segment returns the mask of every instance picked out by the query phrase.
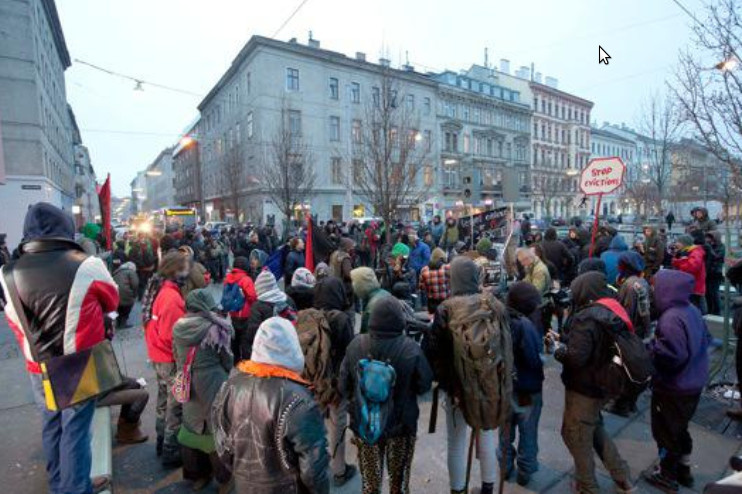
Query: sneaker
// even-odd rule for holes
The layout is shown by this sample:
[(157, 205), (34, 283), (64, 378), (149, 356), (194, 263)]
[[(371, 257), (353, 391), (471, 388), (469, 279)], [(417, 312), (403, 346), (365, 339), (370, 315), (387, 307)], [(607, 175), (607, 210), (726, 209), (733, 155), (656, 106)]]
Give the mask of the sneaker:
[(523, 486), (527, 486), (529, 483), (531, 479), (531, 475), (527, 473), (520, 471), (518, 471), (516, 481), (518, 485)]
[(663, 475), (660, 469), (656, 469), (651, 472), (644, 472), (642, 476), (648, 483), (663, 492), (669, 494), (673, 494), (679, 492), (679, 486), (678, 482)]
[(351, 479), (355, 476), (357, 472), (357, 468), (353, 465), (346, 464), (344, 473), (341, 475), (334, 475), (333, 481), (335, 487), (341, 487), (347, 483)]

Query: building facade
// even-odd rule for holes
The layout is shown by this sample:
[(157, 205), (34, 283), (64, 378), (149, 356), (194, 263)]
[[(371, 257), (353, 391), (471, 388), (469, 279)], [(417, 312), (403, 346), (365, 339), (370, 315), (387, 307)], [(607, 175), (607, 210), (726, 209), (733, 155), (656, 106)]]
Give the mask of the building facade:
[(4, 184), (0, 184), (0, 203), (4, 205), (4, 214), (0, 216), (0, 231), (8, 234), (9, 245), (14, 246), (22, 239), (22, 219), (29, 205), (44, 200), (70, 211), (76, 200), (75, 184), (74, 149), (66, 96), (64, 73), (71, 63), (54, 0), (30, 0), (23, 2), (11, 0), (0, 0), (0, 30), (3, 34), (3, 41), (0, 45), (0, 115), (2, 119), (3, 158), (6, 177)]
[(68, 106), (69, 118), (72, 130), (75, 182), (75, 201), (72, 210), (78, 228), (87, 223), (100, 220), (101, 213), (96, 184), (96, 175), (91, 160), (88, 148), (83, 145), (81, 135), (72, 108)]
[(166, 207), (175, 205), (175, 191), (173, 183), (173, 147), (169, 147), (161, 151), (158, 156), (147, 168), (145, 172), (146, 194), (146, 198), (144, 202), (145, 211), (153, 212)]
[(132, 215), (137, 215), (147, 213), (146, 203), (147, 197), (147, 177), (145, 171), (139, 171), (130, 184), (131, 192), (130, 211)]
[(187, 129), (184, 135), (174, 148), (172, 156), (174, 199), (175, 205), (185, 206), (195, 208), (203, 218), (204, 213), (203, 206), (200, 159), (199, 124), (198, 121)]
[(537, 217), (560, 217), (567, 218), (579, 214), (578, 207), (581, 197), (578, 184), (580, 171), (587, 165), (590, 157), (590, 113), (594, 103), (558, 89), (556, 79), (546, 77), (546, 84), (540, 83), (541, 75), (537, 74), (530, 83), (533, 101), (533, 115), (531, 139), (532, 145), (532, 166), (531, 173), (533, 193), (532, 197), (533, 211)]

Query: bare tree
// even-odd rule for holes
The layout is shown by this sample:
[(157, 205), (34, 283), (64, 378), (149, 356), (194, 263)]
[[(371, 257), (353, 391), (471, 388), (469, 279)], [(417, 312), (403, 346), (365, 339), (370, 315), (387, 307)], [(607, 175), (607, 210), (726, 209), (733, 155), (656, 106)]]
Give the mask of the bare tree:
[(316, 177), (313, 158), (310, 148), (304, 141), (301, 134), (301, 125), (295, 119), (300, 117), (283, 107), (279, 126), (269, 144), (267, 162), (262, 171), (262, 181), (267, 194), (286, 218), (285, 233), (287, 233), (296, 206), (303, 204), (313, 196)]
[(533, 193), (534, 198), (538, 199), (542, 204), (547, 218), (552, 218), (552, 207), (555, 199), (557, 199), (565, 190), (562, 183), (560, 183), (560, 178), (549, 176), (542, 176), (534, 182)]
[(366, 124), (361, 133), (361, 142), (358, 146), (355, 154), (358, 158), (353, 161), (353, 182), (361, 195), (374, 209), (374, 213), (382, 218), (386, 226), (386, 241), (391, 242), (391, 225), (401, 205), (419, 202), (427, 187), (420, 178), (425, 167), (431, 143), (423, 141), (414, 107), (414, 98), (404, 93), (398, 78), (394, 77), (393, 69), (384, 67), (379, 77), (378, 86), (374, 87), (372, 97), (366, 106)]
[[(656, 185), (650, 182), (649, 179), (642, 179), (638, 180), (630, 180), (625, 182), (621, 189), (621, 197), (633, 205), (633, 209), (637, 215), (644, 215), (649, 216), (653, 211), (649, 207), (660, 204), (658, 197), (657, 189)], [(654, 212), (659, 212), (659, 210), (655, 210)]]
[[(643, 106), (639, 124), (639, 132), (648, 138), (643, 141), (646, 154), (638, 156), (640, 164), (638, 176), (630, 178), (633, 183), (629, 188), (633, 191), (640, 194), (646, 200), (651, 199), (654, 204), (654, 210), (659, 214), (663, 209), (663, 202), (666, 197), (672, 174), (672, 147), (681, 129), (681, 123), (675, 102), (670, 97), (663, 97), (656, 93), (650, 96)], [(652, 185), (648, 189), (647, 184)], [(655, 189), (652, 194), (651, 188)]]
[(695, 23), (695, 48), (681, 54), (679, 67), (671, 89), (679, 105), (681, 117), (689, 123), (700, 141), (724, 164), (728, 166), (733, 176), (729, 178), (738, 187), (740, 183), (739, 167), (735, 166), (736, 161), (742, 154), (742, 75), (737, 68), (741, 62), (739, 54), (742, 49), (742, 5), (736, 0), (715, 0), (706, 7), (706, 20)]

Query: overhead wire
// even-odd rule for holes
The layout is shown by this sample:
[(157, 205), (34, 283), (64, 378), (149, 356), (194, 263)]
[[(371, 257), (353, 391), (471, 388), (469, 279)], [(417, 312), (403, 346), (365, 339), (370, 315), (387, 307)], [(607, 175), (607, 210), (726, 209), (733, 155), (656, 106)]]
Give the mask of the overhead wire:
[(293, 18), (309, 0), (303, 0), (289, 16), (274, 33), (273, 32), (272, 38), (276, 38), (276, 37), (283, 29)]

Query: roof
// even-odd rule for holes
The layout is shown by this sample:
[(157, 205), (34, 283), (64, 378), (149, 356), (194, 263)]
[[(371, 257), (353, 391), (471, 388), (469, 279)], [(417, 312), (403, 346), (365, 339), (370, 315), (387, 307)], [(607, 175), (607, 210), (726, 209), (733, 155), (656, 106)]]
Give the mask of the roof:
[(65, 40), (61, 24), (54, 0), (42, 0), (42, 4), (52, 31), (52, 35), (57, 52), (64, 70), (72, 64)]
[(590, 101), (545, 84), (533, 81), (530, 81), (530, 85), (532, 90), (538, 90), (544, 92), (550, 93), (559, 97), (565, 98), (582, 104), (587, 106), (591, 109), (594, 105), (594, 103)]
[(623, 137), (617, 135), (613, 133), (599, 128), (591, 127), (590, 130), (592, 139), (592, 136), (597, 136), (610, 139), (615, 141), (619, 141), (633, 146), (635, 143), (632, 141)]
[[(260, 47), (267, 47), (285, 51), (295, 54), (331, 62), (366, 71), (376, 72), (387, 67), (370, 62), (349, 57), (341, 53), (311, 46), (303, 45), (297, 42), (285, 42), (257, 35), (253, 35), (243, 47), (234, 59), (228, 69), (216, 84), (199, 104), (197, 108), (201, 111), (232, 78), (246, 59)], [(388, 70), (396, 77), (406, 79), (410, 81), (435, 87), (436, 83), (425, 75), (411, 70), (402, 70), (389, 67)]]

